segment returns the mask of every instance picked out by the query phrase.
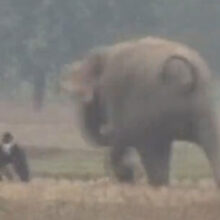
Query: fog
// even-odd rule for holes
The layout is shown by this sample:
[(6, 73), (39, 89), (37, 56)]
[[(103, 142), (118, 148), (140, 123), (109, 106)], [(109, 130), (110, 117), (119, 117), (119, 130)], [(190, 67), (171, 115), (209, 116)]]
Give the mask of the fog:
[(41, 108), (43, 99), (48, 93), (50, 97), (57, 97), (59, 73), (64, 64), (68, 63), (81, 56), (94, 47), (149, 35), (163, 36), (186, 43), (199, 51), (203, 57), (207, 60), (213, 72), (219, 74), (220, 70), (220, 63), (217, 58), (220, 57), (220, 33), (218, 22), (220, 18), (220, 4), (218, 0), (169, 0), (165, 1), (161, 0), (122, 0), (118, 1), (114, 0), (42, 0), (0, 0), (0, 7), (0, 97), (4, 99), (7, 98), (18, 100), (24, 99), (31, 100), (34, 98), (36, 108)]
[[(220, 185), (219, 131), (216, 125), (219, 121), (220, 93), (219, 85), (220, 81), (220, 0), (214, 0), (0, 0), (0, 180), (0, 215), (0, 219), (10, 220), (39, 219), (83, 219), (87, 220), (112, 219), (118, 220), (127, 219), (177, 220), (194, 219), (219, 219), (220, 214), (219, 209), (220, 205), (219, 190), (216, 186)], [(189, 50), (182, 49), (183, 57), (174, 54), (174, 63), (170, 62), (166, 48), (163, 56), (154, 49), (155, 56), (153, 56), (151, 44), (140, 44), (143, 51), (133, 60), (134, 50), (121, 56), (111, 56), (105, 68), (116, 77), (104, 77), (103, 84), (97, 89), (95, 80), (82, 80), (85, 74), (71, 76), (67, 81), (66, 88), (61, 88), (61, 74), (66, 67), (74, 61), (88, 61), (80, 59), (91, 50), (131, 39), (138, 39), (147, 36), (162, 37), (184, 43), (199, 52), (209, 66), (215, 77), (210, 90), (206, 81), (209, 72), (201, 60), (193, 53), (189, 52), (192, 66), (183, 53)], [(19, 169), (30, 170), (30, 183), (23, 184), (17, 175)], [(84, 62), (79, 62), (77, 73), (90, 73)], [(13, 141), (3, 143), (3, 134), (8, 131), (13, 135)], [(10, 164), (13, 178), (8, 178), (3, 171)], [(72, 91), (68, 93), (74, 86), (85, 102)], [(161, 87), (161, 82), (153, 79), (160, 74), (163, 84), (164, 91)], [(136, 184), (119, 184), (122, 178)], [(208, 106), (213, 94), (216, 106)], [(13, 154), (13, 149), (22, 149), (19, 154)], [(149, 62), (145, 62), (144, 54), (148, 54)], [(162, 72), (158, 71), (162, 64), (166, 71)], [(214, 109), (218, 114), (216, 118), (212, 111)]]

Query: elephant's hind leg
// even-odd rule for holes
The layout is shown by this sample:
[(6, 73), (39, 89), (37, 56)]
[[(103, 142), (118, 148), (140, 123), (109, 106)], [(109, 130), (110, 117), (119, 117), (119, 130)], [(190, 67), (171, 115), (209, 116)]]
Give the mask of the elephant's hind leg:
[(214, 119), (211, 115), (207, 117), (207, 116), (202, 119), (201, 118), (197, 124), (197, 125), (195, 133), (195, 141), (204, 151), (208, 159), (214, 175), (215, 180), (218, 186), (220, 187), (220, 153), (219, 136), (218, 132), (219, 132), (218, 128), (217, 128), (215, 119)]
[(154, 140), (153, 140), (143, 147), (137, 149), (140, 155), (140, 156), (148, 177), (148, 181), (150, 185), (155, 186), (169, 185), (169, 174), (170, 166), (171, 146), (171, 141), (167, 139), (158, 137), (158, 139)]

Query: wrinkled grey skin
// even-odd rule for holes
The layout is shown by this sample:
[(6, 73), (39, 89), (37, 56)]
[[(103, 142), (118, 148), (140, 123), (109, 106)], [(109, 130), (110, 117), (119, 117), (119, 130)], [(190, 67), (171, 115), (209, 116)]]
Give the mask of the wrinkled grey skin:
[[(219, 143), (217, 135), (216, 119), (213, 111), (213, 107), (209, 85), (212, 79), (208, 68), (200, 56), (194, 51), (181, 44), (161, 39), (148, 37), (137, 41), (121, 43), (93, 53), (81, 61), (81, 70), (86, 71), (89, 86), (93, 88), (93, 98), (88, 101), (79, 101), (81, 108), (81, 123), (87, 136), (98, 145), (111, 147), (111, 160), (113, 169), (117, 177), (121, 181), (133, 182), (133, 172), (132, 168), (122, 162), (127, 153), (128, 147), (132, 146), (138, 151), (148, 176), (149, 183), (154, 186), (169, 185), (169, 177), (171, 150), (171, 145), (174, 140), (182, 140), (192, 142), (197, 144), (204, 150), (212, 168), (216, 183), (220, 186), (220, 164)], [(111, 128), (105, 132), (101, 132), (102, 127), (107, 125)], [(81, 73), (79, 67), (77, 74)], [(76, 74), (73, 70), (73, 75)]]

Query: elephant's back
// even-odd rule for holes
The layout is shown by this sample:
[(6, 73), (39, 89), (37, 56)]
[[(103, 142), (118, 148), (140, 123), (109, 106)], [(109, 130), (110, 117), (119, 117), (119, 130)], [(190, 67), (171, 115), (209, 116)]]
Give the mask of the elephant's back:
[(119, 43), (115, 45), (108, 48), (108, 57), (105, 70), (104, 78), (109, 84), (113, 83), (115, 85), (123, 82), (127, 84), (131, 79), (143, 86), (153, 87), (158, 85), (158, 81), (159, 75), (163, 70), (166, 60), (173, 56), (178, 56), (188, 60), (191, 64), (195, 67), (197, 76), (197, 82), (198, 88), (203, 87), (207, 85), (210, 79), (211, 74), (207, 64), (203, 59), (198, 53), (198, 52), (181, 43), (160, 38), (152, 37), (148, 37), (138, 40)]

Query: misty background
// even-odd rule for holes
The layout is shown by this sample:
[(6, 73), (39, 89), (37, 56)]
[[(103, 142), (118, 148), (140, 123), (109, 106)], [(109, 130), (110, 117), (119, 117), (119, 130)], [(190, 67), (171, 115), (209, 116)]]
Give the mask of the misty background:
[(166, 37), (186, 43), (199, 51), (204, 58), (206, 59), (214, 74), (220, 74), (220, 42), (220, 27), (219, 23), (220, 19), (220, 4), (219, 0), (114, 0), (0, 0), (0, 99), (15, 100), (29, 100), (31, 103), (34, 99), (35, 108), (40, 108), (44, 97), (51, 100), (59, 98), (59, 74), (63, 65), (71, 62), (75, 59), (79, 58), (89, 50), (97, 46), (119, 42), (119, 41), (151, 35)]

